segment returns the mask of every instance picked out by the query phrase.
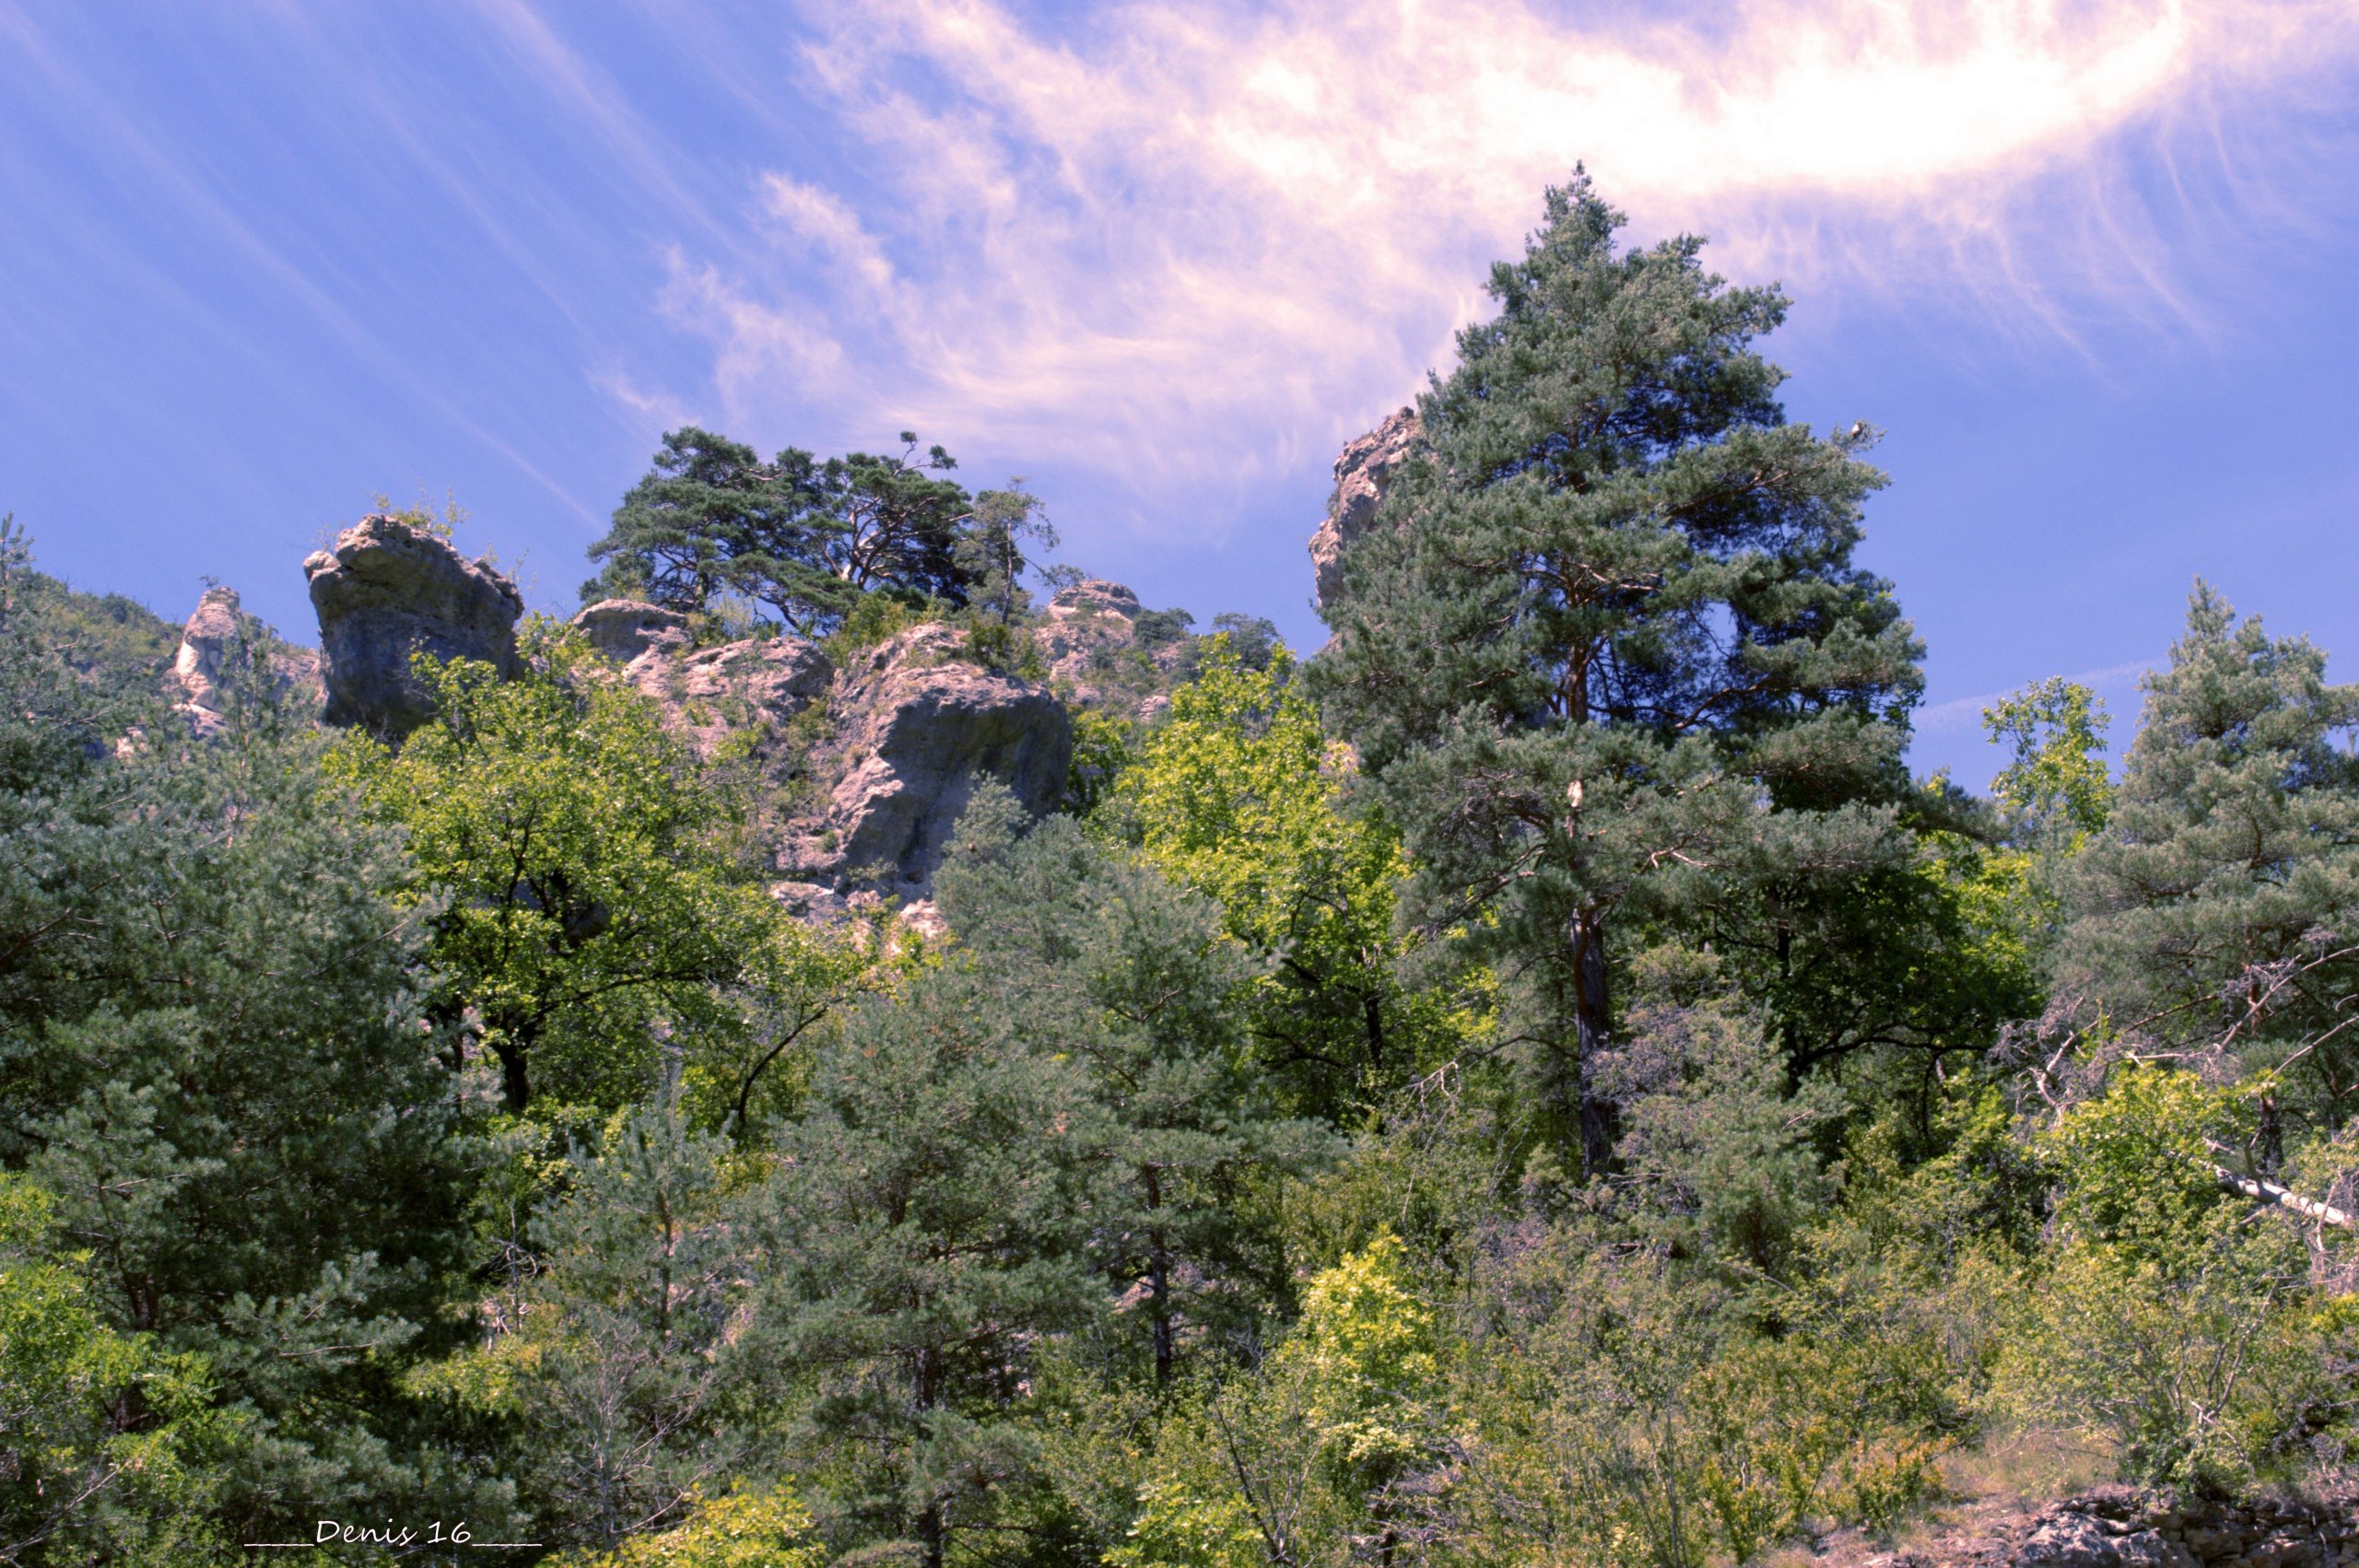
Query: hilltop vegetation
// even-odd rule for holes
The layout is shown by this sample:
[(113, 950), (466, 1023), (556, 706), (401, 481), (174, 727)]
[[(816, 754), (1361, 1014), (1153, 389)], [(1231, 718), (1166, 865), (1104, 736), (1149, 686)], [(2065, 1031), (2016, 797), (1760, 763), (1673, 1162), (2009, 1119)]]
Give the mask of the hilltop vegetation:
[(171, 634), (135, 607), (66, 593), (0, 544), (0, 1562), (228, 1562), (340, 1522), (351, 1561), (498, 1542), (569, 1568), (881, 1562), (1189, 1568), (1743, 1562), (1841, 1526), (1889, 1531), (1939, 1502), (1959, 1462), (2038, 1434), (2189, 1496), (2347, 1478), (2359, 1435), (2359, 690), (2202, 586), (2113, 777), (2105, 715), (2083, 688), (2048, 681), (1990, 711), (2014, 759), (1985, 799), (1903, 763), (1923, 655), (1891, 585), (1859, 568), (1872, 438), (1789, 423), (1758, 346), (1786, 302), (1709, 275), (1695, 240), (1623, 250), (1616, 214), (1577, 179), (1423, 396), (1379, 508), (1334, 561), (1331, 647), (1306, 661), (1247, 621), (1202, 638), (1131, 603), (1084, 642), (1023, 587), (1051, 534), (1020, 486), (969, 495), (933, 457), (761, 458), (710, 431), (676, 431), (617, 513), (583, 597), (647, 596), (702, 641), (793, 631), (848, 655), (924, 618), (947, 623), (957, 657), (1026, 681), (1095, 682), (1063, 809), (1037, 819), (1005, 790), (980, 789), (933, 872), (938, 929), (870, 900), (814, 922), (774, 897), (757, 832), (783, 787), (614, 671), (574, 628), (529, 624), (513, 676), (469, 660), (420, 667), (432, 716), (400, 744), (311, 722), (255, 635), (228, 646), (218, 725), (199, 743), (157, 693)]

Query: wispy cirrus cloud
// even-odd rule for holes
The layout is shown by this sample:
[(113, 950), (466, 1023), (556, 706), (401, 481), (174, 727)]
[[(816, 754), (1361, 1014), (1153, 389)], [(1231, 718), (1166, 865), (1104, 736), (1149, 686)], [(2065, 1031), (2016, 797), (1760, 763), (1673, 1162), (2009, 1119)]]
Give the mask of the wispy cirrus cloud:
[[(1539, 190), (1583, 158), (1610, 198), (1642, 214), (1646, 230), (1708, 229), (1722, 270), (1845, 287), (1910, 275), (2055, 315), (2056, 290), (2083, 286), (2168, 305), (2174, 280), (2142, 247), (2139, 215), (2104, 173), (2112, 141), (2177, 116), (2215, 115), (2353, 45), (2353, 0), (1755, 4), (1717, 32), (1629, 18), (1579, 24), (1529, 8), (1453, 0), (1351, 9), (1122, 6), (1061, 38), (989, 0), (913, 0), (886, 18), (866, 7), (816, 12), (802, 52), (812, 80), (874, 177), (855, 190), (770, 171), (748, 193), (752, 240), (728, 257), (676, 251), (666, 309), (712, 343), (717, 392), (735, 418), (807, 428), (816, 408), (862, 429), (916, 423), (1156, 485), (1237, 483), (1320, 455), (1447, 356), (1449, 332), (1482, 310), (1478, 277), (1537, 217)], [(2062, 173), (2082, 177), (2061, 206), (2031, 196)]]

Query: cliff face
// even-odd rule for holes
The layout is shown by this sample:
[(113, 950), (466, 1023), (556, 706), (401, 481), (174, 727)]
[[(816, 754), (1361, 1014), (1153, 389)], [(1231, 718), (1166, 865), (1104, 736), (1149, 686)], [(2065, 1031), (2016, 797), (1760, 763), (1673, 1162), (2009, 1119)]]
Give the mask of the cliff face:
[(858, 893), (891, 894), (913, 902), (928, 899), (948, 833), (986, 778), (1004, 784), (1035, 816), (1054, 811), (1065, 790), (1072, 749), (1072, 726), (1062, 704), (1042, 685), (984, 669), (959, 657), (961, 638), (950, 626), (922, 624), (862, 651), (842, 670), (806, 639), (781, 636), (694, 649), (682, 617), (651, 604), (609, 600), (581, 612), (573, 624), (709, 757), (732, 737), (745, 737), (771, 790), (771, 856), (783, 878), (780, 895), (816, 914), (831, 913)]
[(931, 898), (933, 879), (951, 828), (986, 778), (1003, 783), (1035, 817), (1054, 810), (1065, 791), (1074, 742), (1071, 721), (1062, 705), (1045, 687), (958, 660), (958, 636), (949, 627), (933, 625), (913, 627), (867, 650), (836, 676), (829, 692), (829, 732), (815, 754), (828, 784), (824, 810), (780, 849), (780, 869), (809, 882), (865, 883), (914, 899)]

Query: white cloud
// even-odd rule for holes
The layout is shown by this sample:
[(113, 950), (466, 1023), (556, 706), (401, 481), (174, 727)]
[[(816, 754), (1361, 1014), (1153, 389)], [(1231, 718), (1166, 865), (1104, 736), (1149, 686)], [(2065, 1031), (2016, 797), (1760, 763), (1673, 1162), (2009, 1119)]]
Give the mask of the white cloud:
[[(849, 6), (815, 17), (810, 74), (879, 179), (834, 190), (775, 170), (754, 195), (767, 228), (749, 250), (675, 262), (665, 307), (714, 339), (718, 389), (734, 418), (809, 431), (816, 410), (862, 439), (904, 425), (1159, 485), (1245, 484), (1332, 447), (1406, 393), (1483, 304), (1478, 279), (1536, 218), (1540, 188), (1584, 158), (1603, 192), (1655, 234), (1692, 227), (1713, 233), (1720, 270), (1831, 287), (1914, 270), (2060, 316), (2050, 293), (2068, 272), (2168, 299), (2168, 272), (2120, 264), (2140, 236), (2101, 177), (2069, 213), (2044, 210), (2022, 193), (2060, 170), (2097, 167), (2108, 139), (2352, 49), (2354, 0), (1753, 4), (1723, 37), (1632, 23), (1591, 29), (1485, 0), (1410, 0), (1389, 6), (1238, 9), (1132, 5), (1053, 40), (988, 0), (909, 0), (890, 13)], [(1218, 525), (1195, 509), (1169, 524)]]

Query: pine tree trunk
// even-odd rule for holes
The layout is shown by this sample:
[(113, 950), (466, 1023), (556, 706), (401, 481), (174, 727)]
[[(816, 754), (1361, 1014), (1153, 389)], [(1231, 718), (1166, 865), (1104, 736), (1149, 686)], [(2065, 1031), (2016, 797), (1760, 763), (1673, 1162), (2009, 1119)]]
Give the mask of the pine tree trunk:
[(1607, 1107), (1593, 1088), (1598, 1067), (1608, 1046), (1609, 1005), (1604, 934), (1601, 918), (1591, 911), (1576, 918), (1573, 930), (1579, 1094), (1579, 1118), (1584, 1179), (1592, 1179), (1603, 1174), (1611, 1158), (1613, 1139)]
[[(947, 1530), (942, 1502), (938, 1497), (930, 1497), (915, 1522), (925, 1568), (944, 1568)], [(921, 1418), (937, 1407), (934, 1352), (929, 1348), (921, 1348), (916, 1355), (915, 1407)]]
[(1168, 1387), (1175, 1371), (1175, 1344), (1168, 1301), (1168, 1261), (1160, 1233), (1154, 1236), (1150, 1279), (1153, 1321), (1153, 1344), (1157, 1387)]
[[(1169, 1304), (1169, 1258), (1164, 1233), (1159, 1226), (1149, 1229), (1149, 1278), (1151, 1326), (1157, 1387), (1168, 1387), (1174, 1374), (1175, 1351)], [(1157, 1172), (1150, 1167), (1145, 1173), (1146, 1198), (1150, 1211), (1159, 1211), (1162, 1203)]]

